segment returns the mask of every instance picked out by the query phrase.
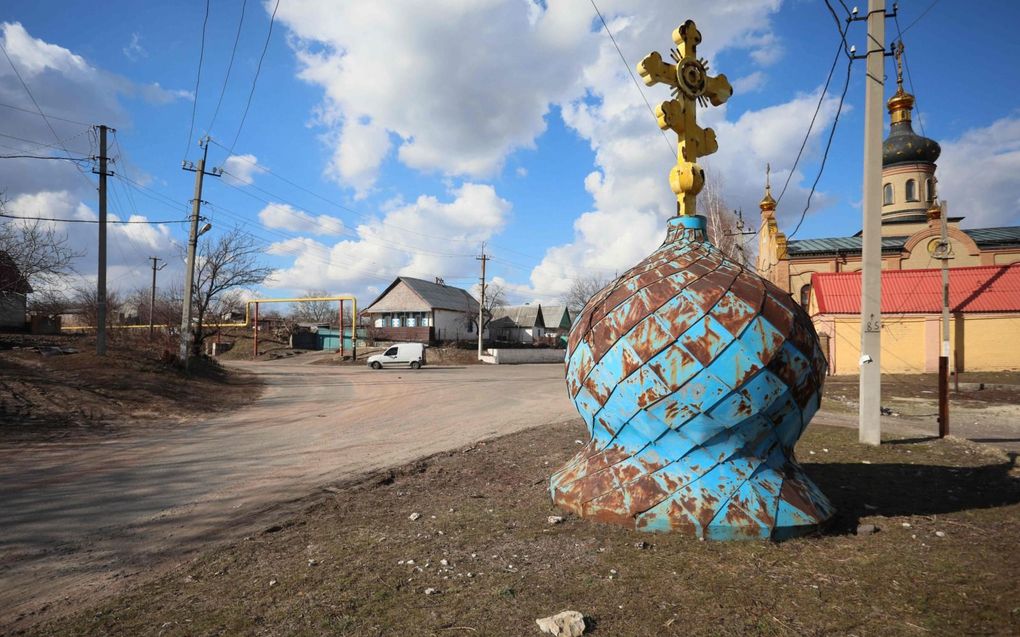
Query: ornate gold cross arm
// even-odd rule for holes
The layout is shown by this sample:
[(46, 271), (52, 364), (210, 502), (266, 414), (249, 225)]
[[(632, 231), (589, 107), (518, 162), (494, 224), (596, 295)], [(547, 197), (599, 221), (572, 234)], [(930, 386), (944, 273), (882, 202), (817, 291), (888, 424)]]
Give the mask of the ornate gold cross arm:
[(678, 162), (670, 174), (671, 187), (678, 200), (678, 215), (696, 215), (696, 196), (704, 186), (704, 172), (697, 162), (698, 158), (714, 153), (719, 148), (713, 129), (703, 129), (696, 124), (696, 104), (719, 106), (727, 101), (732, 94), (732, 88), (725, 75), (709, 77), (707, 61), (696, 57), (696, 47), (701, 41), (701, 35), (693, 21), (689, 20), (674, 31), (673, 38), (678, 48), (670, 52), (675, 64), (666, 63), (658, 52), (649, 53), (637, 66), (637, 71), (647, 85), (666, 84), (672, 88), (674, 99), (661, 103), (655, 110), (659, 126), (664, 130), (673, 130), (678, 136)]

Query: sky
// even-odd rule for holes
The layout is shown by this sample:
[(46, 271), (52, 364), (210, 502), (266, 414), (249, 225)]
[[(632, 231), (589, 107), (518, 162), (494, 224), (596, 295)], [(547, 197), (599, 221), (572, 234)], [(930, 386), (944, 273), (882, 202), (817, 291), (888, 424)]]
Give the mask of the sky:
[[(364, 306), (400, 274), (471, 288), (477, 281), (482, 243), (489, 256), (487, 276), (504, 287), (509, 302), (555, 302), (578, 277), (610, 277), (637, 263), (660, 244), (676, 204), (667, 182), (674, 161), (675, 136), (661, 133), (647, 107), (670, 98), (667, 87), (636, 85), (629, 70), (651, 50), (668, 55), (675, 26), (692, 17), (704, 36), (697, 53), (732, 82), (734, 94), (724, 106), (699, 109), (699, 122), (716, 130), (720, 149), (701, 161), (727, 201), (756, 230), (767, 162), (776, 195), (790, 179), (778, 211), (780, 228), (797, 239), (854, 234), (861, 226), (864, 62), (837, 58), (828, 91), (822, 90), (842, 43), (834, 18), (822, 0), (741, 0), (704, 2), (595, 0), (621, 50), (615, 48), (590, 0), (456, 0), (365, 2), (322, 0), (193, 0), (170, 3), (103, 2), (0, 0), (0, 39), (8, 55), (0, 59), (0, 153), (87, 157), (99, 154), (93, 123), (111, 126), (110, 218), (140, 222), (110, 226), (108, 286), (125, 294), (150, 284), (149, 256), (166, 260), (160, 283), (183, 278), (183, 255), (195, 176), (180, 165), (201, 159), (200, 137), (210, 136), (207, 167), (225, 171), (204, 181), (202, 216), (214, 227), (209, 236), (238, 229), (258, 244), (275, 274), (256, 294), (287, 297), (315, 290), (357, 295)], [(1020, 19), (1020, 3), (902, 0), (896, 20), (886, 20), (887, 42), (903, 31), (910, 88), (916, 96), (915, 128), (942, 144), (938, 173), (940, 195), (966, 227), (1020, 225), (1020, 45), (1011, 29)], [(87, 162), (0, 158), (0, 183), (8, 215), (97, 220), (96, 166)], [(74, 263), (77, 281), (91, 284), (97, 272), (97, 224), (50, 222), (84, 255)], [(865, 51), (865, 23), (850, 23), (847, 42)], [(849, 71), (849, 82), (823, 171), (818, 172)], [(886, 99), (896, 88), (892, 58), (886, 64)], [(831, 1), (841, 21), (847, 14), (838, 0)], [(805, 139), (803, 159), (791, 169)]]

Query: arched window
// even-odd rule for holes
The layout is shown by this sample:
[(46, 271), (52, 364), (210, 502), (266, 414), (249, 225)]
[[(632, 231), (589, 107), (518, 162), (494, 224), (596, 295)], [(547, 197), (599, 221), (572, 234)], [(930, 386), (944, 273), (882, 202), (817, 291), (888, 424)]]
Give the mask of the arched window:
[(808, 310), (810, 302), (811, 284), (807, 284), (801, 287), (800, 294), (800, 302), (802, 306), (805, 310)]
[(930, 177), (925, 182), (925, 199), (927, 202), (931, 202), (934, 200), (935, 196), (933, 181)]
[(917, 182), (913, 179), (907, 179), (905, 187), (905, 197), (906, 201), (918, 201), (917, 190)]
[(893, 187), (891, 183), (885, 183), (883, 190), (883, 205), (891, 205), (893, 202)]

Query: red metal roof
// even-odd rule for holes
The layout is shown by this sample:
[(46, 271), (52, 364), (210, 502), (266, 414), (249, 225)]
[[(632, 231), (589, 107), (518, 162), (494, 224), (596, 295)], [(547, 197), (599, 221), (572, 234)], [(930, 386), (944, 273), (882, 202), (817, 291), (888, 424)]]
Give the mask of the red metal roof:
[[(988, 266), (951, 268), (949, 279), (951, 311), (972, 313), (991, 312), (1020, 312), (1020, 263), (1006, 266)], [(882, 271), (881, 311), (885, 314), (918, 313), (940, 313), (942, 306), (942, 292), (941, 273), (940, 269)], [(812, 275), (811, 283), (819, 314), (856, 314), (860, 312), (861, 294), (861, 272), (817, 273)]]

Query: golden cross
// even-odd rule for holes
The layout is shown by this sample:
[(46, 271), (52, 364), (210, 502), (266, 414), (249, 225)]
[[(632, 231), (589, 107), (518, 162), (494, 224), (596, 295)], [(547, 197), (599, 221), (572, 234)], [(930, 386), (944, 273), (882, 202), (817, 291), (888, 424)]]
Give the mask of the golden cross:
[(670, 52), (675, 64), (667, 64), (657, 52), (650, 53), (637, 65), (637, 70), (648, 87), (658, 83), (671, 85), (674, 99), (662, 103), (654, 109), (660, 128), (673, 130), (678, 136), (678, 151), (677, 164), (670, 172), (670, 185), (678, 200), (678, 215), (696, 215), (696, 196), (704, 187), (704, 171), (697, 163), (698, 158), (714, 153), (718, 148), (715, 133), (711, 128), (702, 129), (696, 123), (696, 102), (718, 106), (727, 101), (732, 94), (732, 88), (724, 74), (709, 78), (707, 61), (696, 58), (696, 48), (702, 37), (693, 20), (688, 20), (673, 32), (672, 37), (678, 48)]

